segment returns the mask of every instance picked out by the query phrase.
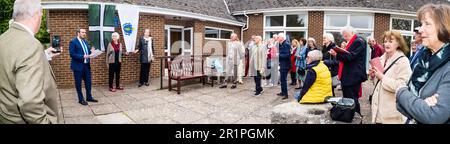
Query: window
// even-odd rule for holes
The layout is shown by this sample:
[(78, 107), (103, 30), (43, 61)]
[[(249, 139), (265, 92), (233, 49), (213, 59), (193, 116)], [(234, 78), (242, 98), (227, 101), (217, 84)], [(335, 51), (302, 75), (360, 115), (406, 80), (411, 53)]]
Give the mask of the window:
[(267, 16), (266, 19), (266, 26), (273, 27), (279, 26), (283, 26), (284, 22), (284, 17), (282, 16)]
[(287, 24), (286, 22), (286, 27), (305, 27), (305, 22), (306, 18), (304, 17), (307, 15), (288, 15), (286, 16)]
[(217, 28), (210, 27), (206, 27), (205, 30), (205, 38), (216, 39), (230, 39), (230, 37), (233, 32), (232, 30)]
[(374, 19), (373, 15), (369, 14), (338, 14), (332, 13), (334, 14), (325, 14), (325, 21), (324, 33), (330, 33), (334, 36), (335, 40), (335, 42), (339, 47), (344, 40), (340, 32), (341, 29), (346, 26), (351, 26), (357, 31), (358, 35), (364, 38), (366, 38), (373, 35)]
[(219, 38), (219, 30), (218, 29), (206, 28), (205, 31), (205, 37), (208, 38)]
[(397, 17), (392, 17), (391, 20), (391, 30), (396, 30), (400, 32), (407, 43), (407, 44), (409, 48), (411, 46), (411, 42), (414, 41), (414, 29), (421, 26), (419, 25), (421, 25), (419, 21), (414, 18), (410, 17), (411, 18)]
[(329, 27), (345, 27), (347, 24), (347, 15), (330, 15), (326, 17), (326, 26)]
[(307, 14), (300, 12), (293, 12), (295, 13), (279, 14), (267, 14), (264, 19), (264, 34), (263, 39), (267, 39), (272, 38), (273, 34), (284, 33), (289, 37), (291, 41), (295, 39), (305, 38), (307, 33)]

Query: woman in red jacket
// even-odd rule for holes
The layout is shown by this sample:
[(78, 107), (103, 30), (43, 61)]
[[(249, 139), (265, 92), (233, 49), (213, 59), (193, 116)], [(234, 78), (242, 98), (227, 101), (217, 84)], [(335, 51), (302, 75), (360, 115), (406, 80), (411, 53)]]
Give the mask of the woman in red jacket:
[(294, 39), (292, 42), (291, 55), (290, 60), (291, 58), (291, 63), (292, 63), (290, 71), (291, 79), (292, 81), (290, 85), (297, 85), (297, 80), (296, 73), (297, 71), (295, 63), (296, 59), (295, 55), (297, 50), (300, 45), (298, 41), (299, 40)]

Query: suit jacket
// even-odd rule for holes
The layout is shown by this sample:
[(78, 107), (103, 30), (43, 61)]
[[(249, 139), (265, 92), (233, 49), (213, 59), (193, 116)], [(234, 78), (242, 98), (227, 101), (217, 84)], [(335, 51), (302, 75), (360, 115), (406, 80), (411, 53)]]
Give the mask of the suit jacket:
[(410, 58), (410, 65), (411, 69), (414, 69), (415, 65), (417, 62), (419, 58), (422, 54), (425, 48), (424, 49), (423, 45), (419, 45), (418, 44), (416, 53), (412, 56)]
[[(145, 37), (141, 37), (139, 40), (138, 46), (140, 53), (140, 59), (141, 63), (149, 63), (151, 60), (148, 59), (148, 42), (143, 38)], [(153, 56), (155, 51), (154, 49), (154, 47), (155, 41), (154, 43), (154, 38), (152, 38), (152, 48)]]
[[(83, 48), (79, 40), (76, 37), (70, 41), (69, 47), (69, 51), (71, 59), (71, 69), (74, 71), (81, 71), (83, 70), (84, 60), (84, 53)], [(87, 41), (83, 39), (83, 40), (87, 46), (87, 48), (89, 55), (92, 53), (89, 45)], [(90, 70), (90, 60), (89, 58), (87, 63), (89, 68)]]
[(27, 123), (32, 124), (39, 124), (58, 123), (58, 92), (54, 76), (52, 70), (48, 61), (45, 57), (41, 43), (25, 30), (25, 28), (15, 23), (10, 25), (10, 29), (0, 36), (0, 123), (15, 124), (23, 124)]
[(284, 42), (279, 45), (279, 56), (280, 70), (289, 70), (291, 67), (291, 61), (290, 57), (291, 53), (290, 54), (291, 45), (285, 40)]
[(344, 86), (352, 86), (357, 84), (361, 84), (363, 82), (367, 80), (366, 67), (367, 46), (366, 41), (362, 38), (361, 37), (357, 37), (349, 47), (347, 51), (351, 53), (339, 53), (336, 55), (336, 59), (344, 63), (342, 71), (341, 84)]

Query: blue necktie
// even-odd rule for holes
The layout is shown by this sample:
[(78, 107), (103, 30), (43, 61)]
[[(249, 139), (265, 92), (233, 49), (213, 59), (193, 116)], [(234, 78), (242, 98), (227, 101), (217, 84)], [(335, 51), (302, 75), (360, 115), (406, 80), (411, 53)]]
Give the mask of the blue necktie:
[[(85, 40), (81, 40), (84, 53), (84, 55), (89, 55), (88, 51), (87, 46), (84, 41)], [(85, 59), (85, 63), (88, 63), (89, 61), (89, 59)]]

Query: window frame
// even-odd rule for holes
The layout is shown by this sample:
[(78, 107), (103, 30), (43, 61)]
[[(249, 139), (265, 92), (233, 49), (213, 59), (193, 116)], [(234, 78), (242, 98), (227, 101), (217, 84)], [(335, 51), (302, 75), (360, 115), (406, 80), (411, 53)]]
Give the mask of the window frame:
[(206, 37), (206, 32), (203, 34), (204, 38), (204, 39), (209, 40), (230, 40), (230, 38), (224, 38), (220, 37), (223, 35), (221, 35), (222, 31), (227, 31), (231, 32), (232, 35), (234, 32), (235, 31), (231, 29), (221, 28), (215, 27), (205, 26), (204, 30), (206, 31), (206, 29), (211, 29), (218, 30), (218, 38), (212, 38)]
[(354, 16), (366, 16), (370, 17), (372, 21), (371, 22), (371, 28), (359, 28), (353, 27), (357, 32), (358, 33), (370, 33), (370, 36), (374, 37), (375, 21), (375, 14), (373, 13), (351, 13), (333, 12), (325, 12), (323, 19), (324, 19), (323, 28), (323, 32), (324, 34), (328, 32), (338, 32), (340, 33), (343, 27), (329, 26), (327, 26), (327, 16), (338, 15), (345, 15), (347, 19), (346, 24), (344, 27), (347, 26), (351, 26), (351, 17)]
[[(267, 39), (266, 34), (266, 32), (275, 32), (273, 31), (280, 32), (284, 32), (282, 33), (291, 32), (304, 32), (305, 34), (305, 39), (307, 38), (308, 34), (308, 13), (303, 11), (299, 11), (300, 12), (277, 13), (265, 13), (263, 17), (263, 39)], [(287, 16), (289, 15), (304, 15), (305, 21), (304, 20), (305, 25), (302, 27), (287, 27)], [(271, 17), (269, 16), (283, 16), (283, 26), (266, 26), (267, 17)]]

